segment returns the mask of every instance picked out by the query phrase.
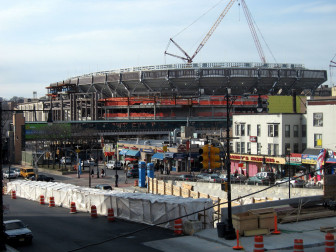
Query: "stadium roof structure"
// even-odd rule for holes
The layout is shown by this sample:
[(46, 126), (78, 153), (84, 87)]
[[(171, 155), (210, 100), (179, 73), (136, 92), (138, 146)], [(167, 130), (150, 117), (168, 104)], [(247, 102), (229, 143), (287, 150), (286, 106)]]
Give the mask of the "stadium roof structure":
[(227, 87), (231, 89), (231, 94), (235, 95), (254, 94), (289, 95), (294, 88), (297, 94), (301, 94), (308, 89), (311, 93), (328, 79), (326, 70), (311, 70), (307, 69), (301, 64), (258, 63), (220, 62), (217, 63), (197, 63), (175, 64), (135, 67), (91, 73), (50, 84), (47, 88), (50, 93), (61, 92), (65, 93), (73, 91), (83, 93), (90, 93), (95, 92), (99, 93), (100, 98), (136, 96), (189, 96), (212, 95), (222, 95), (226, 94)]

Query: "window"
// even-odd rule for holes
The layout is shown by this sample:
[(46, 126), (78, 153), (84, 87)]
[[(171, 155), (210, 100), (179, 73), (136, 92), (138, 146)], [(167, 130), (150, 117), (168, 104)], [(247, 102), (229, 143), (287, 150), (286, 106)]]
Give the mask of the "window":
[(251, 126), (249, 123), (247, 126), (247, 136), (251, 136)]
[(279, 144), (274, 144), (274, 153), (272, 153), (276, 156), (280, 155), (279, 154)]
[(257, 152), (259, 156), (261, 153), (261, 143), (257, 143)]
[(285, 154), (287, 155), (291, 153), (290, 144), (291, 143), (285, 143)]
[(299, 132), (298, 127), (299, 129), (298, 125), (294, 125), (293, 128), (294, 133), (294, 137), (299, 137)]
[(251, 154), (251, 142), (247, 142), (247, 154)]
[[(306, 132), (307, 126), (306, 125), (302, 125), (302, 137), (306, 137)], [(303, 148), (303, 150), (304, 150), (304, 149)]]
[(236, 153), (241, 153), (240, 150), (240, 142), (236, 142)]
[(324, 126), (323, 125), (323, 113), (313, 113), (313, 126), (320, 127)]
[(235, 127), (235, 134), (236, 136), (240, 136), (239, 127), (240, 129), (239, 124), (236, 124)]
[(268, 127), (268, 136), (271, 137), (278, 137), (278, 126), (280, 125), (276, 124), (269, 124)]
[(246, 153), (245, 150), (245, 142), (241, 142), (241, 153)]
[(245, 136), (245, 124), (241, 124), (241, 136)]
[(299, 151), (299, 147), (298, 143), (294, 143), (294, 153), (298, 153)]
[(290, 125), (285, 125), (285, 137), (289, 138), (290, 136)]
[(314, 134), (314, 147), (322, 147), (322, 134)]
[(257, 136), (260, 136), (261, 134), (261, 126), (259, 123), (257, 126)]
[(236, 136), (245, 136), (245, 124), (236, 124), (235, 128), (235, 132)]
[(272, 155), (272, 144), (268, 144), (268, 155)]

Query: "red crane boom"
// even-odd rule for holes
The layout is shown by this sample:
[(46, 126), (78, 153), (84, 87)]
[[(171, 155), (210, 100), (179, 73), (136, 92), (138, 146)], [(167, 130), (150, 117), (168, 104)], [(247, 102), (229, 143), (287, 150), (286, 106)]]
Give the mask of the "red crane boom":
[(246, 17), (251, 33), (255, 44), (260, 58), (263, 63), (265, 64), (266, 62), (265, 56), (259, 40), (254, 26), (250, 11), (249, 10), (244, 0), (241, 0), (242, 5), (243, 7), (244, 13)]
[(218, 26), (225, 16), (236, 0), (230, 0), (230, 1), (219, 17), (206, 35), (203, 39), (198, 47), (194, 53), (191, 57), (171, 38), (170, 37), (170, 41), (174, 43), (177, 48), (183, 52), (184, 56), (185, 54), (187, 58), (182, 57), (180, 56), (165, 52), (165, 54), (176, 57), (182, 59), (187, 60), (188, 63), (192, 63), (192, 62), (194, 58), (199, 52), (203, 47), (205, 44), (209, 39)]

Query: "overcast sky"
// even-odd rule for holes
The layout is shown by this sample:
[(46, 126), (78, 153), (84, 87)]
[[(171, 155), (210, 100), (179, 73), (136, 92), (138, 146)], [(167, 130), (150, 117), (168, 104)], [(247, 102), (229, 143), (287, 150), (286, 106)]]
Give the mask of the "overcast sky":
[[(136, 66), (159, 65), (167, 63), (182, 63), (180, 59), (163, 55), (171, 37), (191, 56), (230, 0), (161, 0), (47, 0), (0, 0), (0, 96), (8, 99), (14, 96), (31, 97), (36, 90), (39, 98), (47, 93), (46, 87), (51, 83), (64, 80), (71, 77), (98, 71), (104, 71)], [(330, 84), (329, 62), (336, 55), (336, 0), (245, 0), (261, 34), (259, 38), (268, 63), (293, 63), (304, 64), (307, 69), (328, 70), (328, 80), (325, 84)], [(195, 58), (193, 62), (261, 62), (239, 0), (234, 4), (203, 48)], [(167, 52), (178, 53), (172, 44)], [(336, 69), (332, 81), (336, 80)]]

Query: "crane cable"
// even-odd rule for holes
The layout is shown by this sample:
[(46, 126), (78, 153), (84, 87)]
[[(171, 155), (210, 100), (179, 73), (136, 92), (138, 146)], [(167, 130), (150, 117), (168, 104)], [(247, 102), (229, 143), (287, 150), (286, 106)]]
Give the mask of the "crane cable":
[[(207, 14), (216, 7), (222, 2), (225, 0), (221, 0), (218, 2), (210, 8), (196, 19), (191, 23), (180, 31), (170, 38), (174, 38), (176, 37), (182, 33), (193, 25)], [(171, 41), (170, 39), (167, 45), (166, 50), (167, 51), (170, 45)], [(198, 42), (194, 43), (197, 44), (197, 43)]]

